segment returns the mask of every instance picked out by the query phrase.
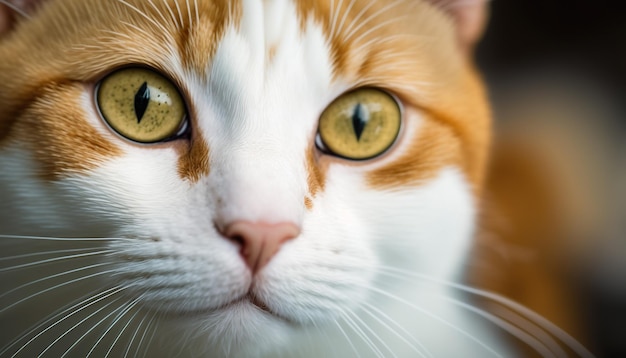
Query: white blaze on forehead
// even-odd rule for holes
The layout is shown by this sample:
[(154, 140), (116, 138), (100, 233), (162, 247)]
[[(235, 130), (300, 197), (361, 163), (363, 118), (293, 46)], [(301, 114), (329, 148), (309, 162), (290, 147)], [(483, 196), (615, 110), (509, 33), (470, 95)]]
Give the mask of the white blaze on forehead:
[[(208, 90), (204, 90), (206, 104), (199, 108), (199, 126), (211, 148), (211, 183), (222, 200), (217, 215), (227, 221), (238, 219), (275, 222), (288, 220), (299, 222), (303, 213), (303, 201), (307, 191), (305, 156), (313, 142), (319, 115), (326, 105), (346, 87), (331, 84), (332, 70), (329, 51), (322, 29), (311, 21), (302, 31), (294, 4), (289, 1), (264, 2), (252, 0), (244, 0), (242, 23), (228, 29), (220, 43), (208, 71)], [(273, 53), (271, 57), (267, 55), (271, 48)]]
[(292, 28), (295, 19), (294, 12), (294, 4), (290, 1), (281, 0), (275, 1), (263, 1), (264, 11), (264, 37), (266, 50), (268, 50), (280, 43), (282, 36), (288, 31), (295, 30), (294, 34), (298, 32), (297, 29)]

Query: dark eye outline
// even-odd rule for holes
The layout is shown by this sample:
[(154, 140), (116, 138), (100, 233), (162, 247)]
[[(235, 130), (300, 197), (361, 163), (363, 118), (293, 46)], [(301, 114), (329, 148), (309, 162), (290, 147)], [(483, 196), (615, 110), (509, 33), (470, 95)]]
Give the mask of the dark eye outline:
[[(404, 123), (405, 119), (403, 102), (394, 93), (382, 88), (365, 86), (367, 87), (358, 87), (349, 89), (336, 97), (331, 101), (329, 103), (320, 114), (318, 120), (318, 125), (316, 129), (316, 133), (314, 142), (317, 149), (324, 154), (352, 162), (365, 162), (377, 159), (393, 150), (396, 146), (402, 136), (405, 124)], [(342, 97), (351, 93), (367, 89), (373, 89), (384, 93), (391, 97), (394, 101), (399, 110), (400, 122), (396, 135), (392, 143), (380, 153), (366, 158), (356, 159), (348, 157), (335, 153), (327, 147), (321, 137), (319, 130), (319, 123), (321, 120), (322, 114), (337, 100)]]
[[(163, 72), (148, 66), (136, 65), (129, 65), (116, 68), (113, 70), (108, 72), (97, 81), (94, 87), (93, 94), (93, 102), (98, 113), (102, 121), (110, 131), (119, 137), (134, 144), (150, 146), (151, 145), (156, 145), (183, 139), (190, 140), (192, 135), (191, 130), (192, 127), (190, 122), (189, 107), (187, 99), (180, 87), (171, 77), (164, 74)], [(121, 71), (128, 70), (130, 69), (139, 69), (153, 72), (170, 82), (177, 91), (184, 105), (185, 113), (181, 121), (181, 124), (175, 134), (160, 140), (149, 142), (144, 142), (132, 139), (123, 135), (114, 128), (112, 126), (101, 111), (98, 99), (98, 93), (102, 82), (111, 76)]]

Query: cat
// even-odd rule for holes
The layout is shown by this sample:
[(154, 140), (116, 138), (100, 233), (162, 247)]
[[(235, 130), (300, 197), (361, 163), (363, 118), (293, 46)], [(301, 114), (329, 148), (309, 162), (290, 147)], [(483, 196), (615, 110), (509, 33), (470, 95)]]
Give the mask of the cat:
[[(164, 356), (204, 357), (478, 357), (519, 355), (509, 333), (543, 356), (592, 355), (559, 328), (506, 298), (454, 282), (463, 282), (476, 234), (487, 172), (491, 119), (487, 95), (471, 56), (484, 26), (488, 4), (479, 0), (238, 0), (51, 0), (24, 10), (24, 16), (0, 38), (0, 229), (2, 241), (0, 357)], [(521, 329), (478, 307), (474, 296), (486, 298), (523, 316)]]

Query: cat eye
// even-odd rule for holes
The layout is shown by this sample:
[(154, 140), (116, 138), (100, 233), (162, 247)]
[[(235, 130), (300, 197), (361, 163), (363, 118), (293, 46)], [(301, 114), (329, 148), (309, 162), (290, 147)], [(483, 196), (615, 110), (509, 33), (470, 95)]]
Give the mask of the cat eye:
[(318, 131), (322, 149), (340, 157), (355, 160), (364, 160), (373, 158), (382, 154), (392, 146), (399, 134), (401, 125), (401, 109), (395, 98), (386, 92), (372, 88), (362, 88), (344, 94), (331, 103), (322, 114), (320, 118)]
[(169, 80), (163, 76), (151, 70), (144, 68), (125, 68), (108, 75), (98, 85), (96, 95), (96, 101), (101, 114), (104, 119), (112, 129), (127, 139), (142, 143), (155, 143), (175, 138), (185, 130), (186, 124), (186, 106), (176, 86)]

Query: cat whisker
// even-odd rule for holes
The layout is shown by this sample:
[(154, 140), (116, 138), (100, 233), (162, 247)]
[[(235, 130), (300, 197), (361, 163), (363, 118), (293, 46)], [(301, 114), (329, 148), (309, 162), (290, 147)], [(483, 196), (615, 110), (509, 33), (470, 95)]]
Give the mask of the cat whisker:
[(182, 26), (182, 22), (180, 25), (168, 1), (166, 0), (162, 0), (163, 3), (167, 9), (167, 10), (170, 15), (171, 20), (174, 24), (177, 30), (180, 30)]
[[(136, 35), (141, 34), (146, 40), (151, 40), (154, 36), (149, 33), (145, 30), (138, 26), (129, 22), (120, 19), (119, 23), (126, 26), (131, 28), (138, 33), (134, 36), (140, 37)], [(157, 49), (152, 49), (158, 51), (162, 51), (162, 46), (163, 48), (167, 42), (168, 44), (166, 33), (161, 33), (162, 36), (163, 34), (161, 47)], [(171, 47), (172, 46), (168, 46), (169, 55), (173, 57), (174, 51)], [(132, 41), (136, 42), (137, 38)], [(118, 42), (115, 39), (114, 42)]]
[[(144, 340), (154, 321), (156, 317), (156, 312), (153, 312), (150, 319), (147, 324), (145, 329), (144, 329), (140, 339), (137, 345), (137, 347), (133, 355), (131, 356), (135, 357), (139, 357), (139, 354), (141, 350)], [(149, 343), (146, 347), (146, 351), (149, 345)]]
[(25, 240), (32, 240), (55, 241), (85, 242), (98, 242), (121, 241), (129, 241), (129, 238), (100, 238), (92, 237), (94, 238), (84, 237), (69, 237), (65, 238), (61, 237), (56, 237), (34, 236), (14, 235), (0, 234), (0, 239)]
[[(140, 310), (137, 310), (128, 320), (127, 322), (118, 334), (117, 336), (109, 348), (109, 349), (105, 355), (105, 358), (108, 358), (113, 349), (123, 334), (126, 329), (138, 314), (139, 314)], [(115, 326), (124, 315), (129, 312), (136, 306), (139, 301), (140, 297), (139, 297), (129, 304), (127, 309), (126, 312), (121, 315), (118, 320), (112, 323), (111, 326)]]
[[(102, 41), (108, 41), (113, 42), (117, 41), (121, 37), (126, 39), (130, 41), (135, 41), (135, 39), (131, 36), (127, 34), (107, 29), (103, 30), (102, 31), (111, 35), (109, 38), (109, 36), (105, 37), (100, 37), (99, 40)], [(94, 46), (90, 46), (88, 47), (92, 47)]]
[(341, 20), (339, 20), (339, 23), (335, 29), (335, 25), (336, 21), (339, 17), (339, 13), (341, 10), (341, 3), (337, 8), (337, 18), (333, 20), (333, 24), (332, 29), (328, 38), (335, 38), (336, 34), (342, 33), (341, 32), (341, 31), (350, 11), (354, 5), (355, 1), (356, 0), (351, 0), (347, 8), (343, 11), (343, 15), (341, 16)]
[[(393, 357), (397, 358), (397, 356), (394, 352), (375, 331), (371, 329), (371, 327), (357, 315), (353, 312), (349, 311), (347, 313), (351, 315), (357, 322), (358, 323), (372, 335), (375, 339), (381, 343), (383, 347), (387, 349), (387, 351), (389, 351)], [(385, 357), (385, 355), (382, 356)]]
[[(95, 329), (107, 319), (119, 311), (126, 307), (125, 305), (120, 305), (120, 306), (112, 311), (106, 315), (95, 324), (82, 335), (65, 351), (61, 357), (62, 358), (63, 358), (77, 345), (91, 332)], [(109, 304), (109, 305), (119, 300), (121, 298), (119, 298), (114, 301)], [(104, 308), (107, 306), (103, 307)]]
[[(427, 348), (408, 331), (389, 316), (374, 306), (366, 302), (363, 302), (360, 308), (367, 314), (378, 322), (384, 327), (396, 335), (400, 339), (412, 348), (416, 353), (422, 357), (428, 358), (432, 358), (433, 356)], [(386, 323), (380, 318), (375, 315), (374, 313), (378, 314), (396, 327), (410, 339), (417, 344), (419, 348), (414, 345), (409, 341), (401, 334)]]
[(196, 20), (197, 23), (200, 23), (200, 19), (198, 5), (197, 0), (194, 0), (194, 5)]
[(330, 22), (331, 26), (329, 34), (329, 38), (334, 38), (335, 28), (337, 19), (341, 10), (341, 8), (343, 4), (343, 0), (339, 0), (339, 2), (337, 6), (335, 8), (334, 4), (334, 0), (331, 0), (330, 9)]
[(359, 352), (347, 333), (345, 331), (341, 325), (336, 319), (334, 322), (337, 327), (342, 334), (346, 339), (346, 340), (353, 351), (355, 353), (356, 357), (360, 358), (361, 356)]
[(185, 0), (188, 16), (189, 27), (191, 28), (193, 25), (192, 13), (191, 10), (189, 0)]
[(347, 312), (343, 312), (342, 316), (344, 321), (371, 350), (378, 358), (384, 358), (383, 354), (380, 350), (372, 341), (369, 337), (350, 317)]
[(174, 6), (175, 4), (177, 15), (178, 13), (178, 18), (180, 22), (180, 27), (183, 28), (184, 28), (184, 22), (182, 13), (180, 7), (178, 3), (178, 1), (174, 1)]
[(23, 332), (2, 348), (4, 350), (0, 351), (0, 356), (1, 356), (8, 351), (8, 350), (26, 337), (32, 334), (39, 329), (46, 326), (53, 321), (59, 317), (64, 315), (85, 303), (100, 296), (104, 292), (96, 293), (101, 290), (95, 290), (75, 300), (64, 307), (61, 308), (31, 326), (28, 330)]
[[(328, 334), (328, 330), (324, 329), (318, 325), (314, 319), (310, 318), (310, 321), (316, 331), (325, 338), (326, 342), (331, 342), (330, 336)], [(332, 352), (332, 357), (339, 357), (336, 352), (334, 345), (330, 344), (329, 346)]]
[(567, 357), (567, 354), (559, 347), (557, 343), (550, 339), (551, 343), (552, 349), (548, 348), (544, 343), (525, 331), (481, 309), (475, 307), (468, 304), (452, 298), (440, 296), (440, 298), (469, 311), (473, 312), (486, 319), (507, 332), (516, 338), (525, 343), (537, 352), (542, 357)]
[(228, 9), (227, 13), (229, 18), (232, 18), (233, 14), (233, 9), (231, 5), (231, 2), (229, 1), (227, 1), (227, 11)]
[[(346, 32), (349, 34), (353, 31), (353, 26), (359, 22), (361, 18), (361, 17), (376, 3), (372, 1), (367, 4), (367, 5), (363, 7), (359, 13), (352, 19), (352, 21), (345, 30), (344, 32)], [(345, 34), (344, 37), (345, 39)]]
[[(378, 45), (379, 44), (386, 44), (400, 39), (409, 37), (419, 39), (429, 39), (429, 37), (424, 36), (420, 36), (413, 34), (396, 34), (382, 38), (375, 37), (361, 44), (357, 47), (351, 51), (355, 53), (360, 53), (367, 49), (371, 48), (374, 44)], [(380, 57), (382, 53), (378, 52), (375, 54)], [(394, 68), (398, 65), (394, 62)]]
[(156, 22), (153, 18), (149, 16), (139, 9), (131, 4), (130, 4), (124, 0), (116, 0), (120, 3), (126, 6), (141, 16), (148, 21), (161, 30), (162, 30), (162, 34), (168, 34), (170, 33), (163, 25)]
[(545, 330), (565, 344), (570, 349), (578, 355), (582, 357), (593, 357), (592, 353), (573, 337), (550, 321), (528, 308), (512, 300), (498, 294), (458, 283), (451, 282), (421, 274), (392, 267), (386, 266), (381, 266), (380, 273), (401, 279), (407, 280), (411, 278), (440, 284), (496, 302), (519, 313), (536, 324), (541, 328)]
[(171, 21), (172, 20), (168, 21), (164, 15), (153, 2), (152, 0), (147, 0), (150, 5), (162, 20), (164, 25)]
[(115, 252), (114, 250), (100, 250), (100, 251), (84, 253), (80, 254), (69, 255), (58, 257), (46, 259), (34, 262), (26, 263), (3, 268), (0, 268), (0, 272), (6, 272), (45, 264), (55, 262), (67, 260), (87, 257), (92, 256), (102, 255)]
[[(47, 346), (44, 350), (39, 353), (39, 356), (42, 356), (64, 337), (78, 327), (95, 315), (104, 310), (118, 301), (123, 298), (119, 296), (117, 299), (113, 300), (102, 307), (96, 310), (84, 318), (67, 330), (66, 330)], [(76, 345), (71, 345), (70, 349)], [(69, 350), (65, 352), (66, 354)]]
[[(356, 86), (372, 86), (377, 87), (382, 85), (380, 84), (388, 84), (391, 78), (389, 77), (368, 77), (360, 80), (356, 82)], [(409, 94), (416, 94), (418, 93), (415, 87), (407, 85), (403, 85), (399, 83), (393, 83), (393, 87), (403, 91)], [(426, 82), (423, 82), (423, 84), (427, 84)], [(419, 84), (422, 85), (422, 83)]]
[[(398, 61), (394, 68), (395, 74), (402, 71), (410, 73), (419, 69), (419, 66), (415, 62), (407, 61)], [(376, 81), (381, 82), (388, 83), (393, 81), (393, 85), (396, 89), (401, 86), (410, 91), (410, 86), (403, 86), (397, 79), (393, 80), (392, 76), (387, 75), (383, 77), (379, 75), (378, 77), (371, 76), (362, 78), (362, 80), (371, 81)], [(381, 61), (387, 61), (394, 57), (406, 57), (401, 54), (395, 53), (389, 53), (389, 58), (381, 57), (378, 59)], [(432, 87), (432, 84), (427, 82), (422, 81), (421, 83), (413, 82), (417, 84), (422, 88), (428, 87)], [(411, 92), (417, 92), (414, 88)]]
[[(356, 1), (357, 0), (351, 0), (351, 1), (347, 7), (345, 11), (344, 9), (343, 15), (337, 28), (336, 34), (337, 33), (341, 33), (342, 30), (347, 17)], [(331, 34), (330, 38), (334, 38), (335, 34), (336, 33), (331, 33)]]
[(22, 17), (26, 19), (30, 19), (30, 15), (20, 8), (6, 0), (0, 0), (0, 4), (1, 4), (9, 8), (13, 11), (18, 14)]
[[(38, 333), (19, 348), (11, 357), (15, 357), (31, 343), (46, 332), (53, 328), (62, 322), (92, 305), (116, 294), (123, 290), (124, 288), (118, 286), (109, 289), (78, 303), (70, 308), (71, 309), (81, 305), (83, 306), (64, 316)], [(18, 339), (13, 343), (5, 348), (0, 353), (0, 357), (14, 345), (22, 339)], [(49, 322), (47, 321), (40, 325), (29, 331), (26, 335), (29, 335)], [(52, 319), (58, 317), (68, 311), (69, 309), (59, 314), (55, 315)], [(93, 302), (85, 303), (93, 299)], [(96, 299), (94, 299), (99, 296), (102, 296)], [(20, 336), (24, 337), (25, 335)]]
[(3, 257), (0, 258), (0, 262), (5, 261), (31, 257), (37, 256), (48, 255), (63, 253), (75, 252), (82, 251), (94, 250), (96, 248), (79, 248), (77, 249), (66, 249), (62, 250), (44, 251), (18, 255)]
[(99, 339), (95, 342), (85, 357), (87, 358), (90, 357), (100, 343), (106, 336), (115, 326), (118, 321), (133, 307), (133, 303), (137, 302), (138, 299), (135, 299), (134, 301), (121, 306), (115, 311), (117, 312), (120, 308), (121, 310), (116, 316), (113, 321), (101, 335)]
[(389, 298), (399, 303), (401, 303), (423, 314), (428, 317), (441, 323), (457, 332), (471, 340), (476, 343), (487, 351), (497, 357), (504, 357), (494, 349), (483, 342), (473, 335), (463, 329), (456, 326), (444, 319), (407, 300), (388, 292), (381, 289), (375, 287), (367, 286), (363, 285), (362, 287), (376, 293)]
[[(329, 21), (331, 24), (332, 27), (333, 17), (334, 19), (334, 13), (336, 10), (335, 6), (334, 5), (334, 0), (330, 0), (329, 9), (330, 12), (328, 18), (330, 19)], [(331, 36), (330, 36), (331, 38), (333, 37)]]
[(59, 277), (66, 275), (99, 267), (103, 266), (110, 265), (110, 263), (101, 263), (78, 268), (71, 270), (48, 276), (23, 284), (10, 290), (4, 292), (0, 295), (0, 299), (14, 292), (41, 282)]
[[(474, 0), (459, 1), (457, 0), (441, 0), (437, 1), (437, 6), (439, 6), (442, 10), (447, 11), (457, 8), (462, 8), (468, 6), (474, 5), (476, 1)], [(485, 0), (488, 1), (492, 1), (490, 0)]]
[(153, 317), (151, 320), (151, 322), (155, 320), (156, 319), (154, 326), (154, 327), (145, 347), (144, 352), (142, 356), (142, 358), (146, 357), (153, 341), (157, 331), (158, 331), (158, 323), (160, 319), (162, 319), (165, 314), (163, 310), (162, 309), (165, 303), (161, 303), (154, 311), (153, 309)]
[(386, 60), (394, 60), (394, 69), (401, 65), (408, 65), (415, 68), (416, 62), (414, 61), (400, 61), (403, 59), (410, 59), (414, 58), (414, 52), (404, 51), (400, 51), (393, 49), (389, 49), (377, 52), (378, 58), (383, 58)]
[[(365, 26), (371, 21), (380, 15), (390, 10), (405, 0), (398, 0), (385, 6), (373, 14), (368, 18), (358, 24), (354, 29), (350, 29), (349, 33), (343, 37), (344, 42), (348, 42), (352, 37), (355, 33)], [(382, 23), (387, 23), (390, 21), (385, 21)], [(379, 25), (373, 27), (379, 28)], [(354, 23), (358, 20), (355, 19), (353, 23)], [(370, 33), (369, 29), (367, 32)]]
[(374, 26), (370, 28), (366, 31), (362, 33), (352, 41), (353, 43), (358, 44), (362, 41), (361, 40), (365, 38), (372, 33), (390, 24), (397, 23), (398, 20), (408, 18), (408, 15), (404, 15), (396, 18), (391, 19), (381, 22)]
[(20, 304), (40, 295), (68, 285), (74, 283), (82, 281), (91, 278), (111, 273), (118, 272), (115, 270), (107, 270), (109, 271), (104, 271), (81, 277), (68, 281), (62, 283), (46, 289), (35, 293), (17, 301), (1, 309), (0, 314)]
[(180, 347), (179, 348), (175, 355), (174, 353), (173, 356), (176, 357), (180, 357), (183, 353), (184, 349), (187, 345), (189, 341), (190, 337), (191, 339), (193, 335), (191, 334), (185, 334), (176, 345)]
[(511, 310), (499, 305), (492, 304), (490, 310), (495, 317), (499, 317), (512, 324), (531, 334), (550, 347), (554, 347), (550, 350), (554, 352), (564, 352), (560, 344), (556, 342), (551, 335), (524, 317), (516, 313)]

